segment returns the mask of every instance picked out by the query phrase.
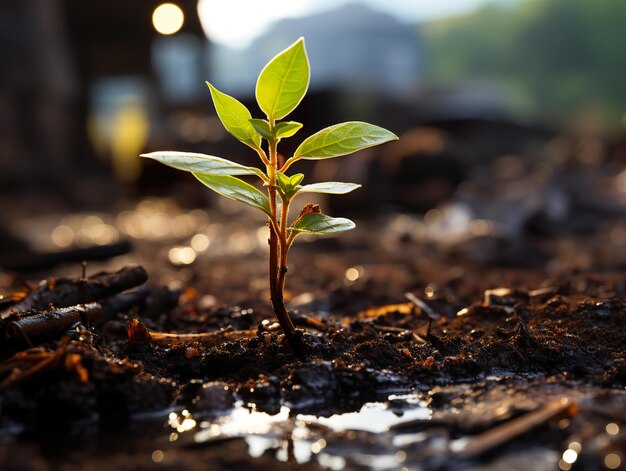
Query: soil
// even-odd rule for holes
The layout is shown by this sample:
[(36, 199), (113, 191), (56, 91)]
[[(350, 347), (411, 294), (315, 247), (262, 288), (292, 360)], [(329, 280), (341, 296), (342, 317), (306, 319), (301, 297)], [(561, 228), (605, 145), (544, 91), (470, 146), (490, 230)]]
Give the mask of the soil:
[[(480, 462), (489, 469), (555, 469), (570, 469), (560, 454), (578, 442), (576, 469), (610, 469), (614, 455), (626, 462), (626, 279), (623, 270), (547, 271), (546, 265), (525, 269), (481, 264), (454, 251), (443, 251), (396, 234), (392, 252), (371, 248), (382, 241), (366, 224), (354, 238), (341, 242), (326, 238), (294, 249), (287, 302), (303, 335), (305, 359), (294, 355), (275, 322), (265, 294), (262, 250), (230, 258), (209, 254), (190, 267), (171, 268), (153, 256), (154, 246), (139, 247), (136, 258), (147, 266), (148, 284), (117, 295), (127, 287), (85, 290), (85, 280), (51, 281), (19, 302), (40, 297), (42, 291), (78, 285), (84, 302), (98, 302), (102, 312), (96, 320), (85, 319), (32, 344), (4, 341), (0, 369), (1, 469), (293, 469), (402, 469), (476, 469)], [(577, 406), (564, 408), (501, 443), (487, 437), (488, 447), (470, 456), (457, 451), (459, 440), (469, 440), (539, 410), (564, 397)], [(380, 433), (364, 427), (334, 427), (331, 421), (357, 410), (368, 421), (366, 408), (393, 412), (394, 422)], [(160, 342), (157, 332), (214, 333), (210, 341), (185, 337)], [(284, 411), (287, 416), (262, 432), (249, 432), (253, 417), (279, 417)], [(1, 283), (6, 294), (24, 292), (20, 277), (6, 272)], [(14, 313), (13, 321), (65, 306), (53, 303)], [(250, 414), (242, 429), (228, 432), (225, 424), (241, 413)], [(256, 455), (250, 436), (270, 440)], [(222, 428), (208, 439), (197, 438), (218, 423)], [(312, 451), (304, 460), (297, 453), (304, 441)], [(62, 299), (78, 300), (64, 291)], [(78, 271), (74, 265), (58, 271)], [(413, 417), (419, 408), (427, 415)]]

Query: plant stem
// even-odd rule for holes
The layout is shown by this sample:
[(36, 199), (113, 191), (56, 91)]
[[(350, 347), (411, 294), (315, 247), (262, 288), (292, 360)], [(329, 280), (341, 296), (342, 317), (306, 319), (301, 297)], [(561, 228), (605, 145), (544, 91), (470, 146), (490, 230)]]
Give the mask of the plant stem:
[(284, 289), (286, 277), (288, 269), (287, 264), (287, 260), (289, 248), (286, 235), (289, 206), (290, 202), (288, 198), (282, 198), (280, 232), (280, 243), (281, 241), (280, 249), (279, 268), (277, 282), (277, 291), (282, 303), (282, 299), (284, 294)]
[[(284, 304), (283, 293), (286, 268), (287, 247), (285, 235), (286, 230), (288, 203), (283, 202), (281, 213), (281, 221), (279, 226), (276, 203), (277, 191), (276, 185), (277, 173), (277, 154), (275, 141), (269, 141), (270, 163), (267, 167), (269, 180), (268, 185), (268, 193), (270, 202), (271, 216), (269, 244), (269, 272), (270, 294), (271, 300), (276, 317), (294, 353), (303, 356), (302, 344)], [(273, 122), (269, 125), (273, 127)]]

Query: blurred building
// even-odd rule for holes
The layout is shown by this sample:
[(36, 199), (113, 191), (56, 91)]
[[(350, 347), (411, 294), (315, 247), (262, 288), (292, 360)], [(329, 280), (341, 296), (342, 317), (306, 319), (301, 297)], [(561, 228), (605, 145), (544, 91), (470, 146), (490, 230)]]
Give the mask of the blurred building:
[(154, 130), (154, 116), (160, 116), (163, 108), (185, 105), (202, 92), (203, 51), (207, 44), (198, 19), (195, 0), (177, 0), (184, 19), (178, 34), (170, 36), (160, 34), (153, 23), (153, 13), (160, 1), (133, 2), (114, 0), (85, 2), (78, 0), (7, 0), (0, 3), (0, 64), (0, 180), (4, 192), (21, 193), (35, 201), (39, 193), (52, 192), (56, 198), (75, 204), (103, 203), (114, 196), (116, 190), (108, 177), (112, 172), (120, 179), (130, 181), (138, 176), (138, 154), (145, 146)]
[(335, 10), (323, 12), (304, 17), (285, 19), (278, 22), (266, 33), (245, 50), (233, 50), (219, 45), (212, 49), (211, 72), (212, 79), (226, 90), (239, 95), (248, 95), (253, 91), (257, 75), (271, 57), (301, 36), (305, 37), (308, 55), (312, 64), (311, 92), (328, 89), (337, 89), (379, 94), (397, 97), (413, 92), (424, 78), (424, 58), (423, 47), (414, 25), (402, 23), (387, 13), (376, 11), (363, 4), (352, 3)]

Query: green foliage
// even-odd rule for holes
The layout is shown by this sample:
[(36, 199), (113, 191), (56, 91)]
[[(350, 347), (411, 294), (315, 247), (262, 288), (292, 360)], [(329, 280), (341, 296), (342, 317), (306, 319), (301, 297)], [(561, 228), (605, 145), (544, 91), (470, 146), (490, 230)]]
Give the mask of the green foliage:
[[(359, 188), (360, 184), (339, 182), (326, 182), (301, 185), (304, 178), (302, 173), (287, 175), (288, 168), (300, 159), (318, 160), (345, 155), (398, 138), (394, 134), (380, 127), (361, 122), (347, 122), (328, 127), (303, 140), (296, 152), (280, 166), (277, 145), (282, 139), (294, 136), (304, 125), (293, 121), (279, 121), (295, 109), (305, 95), (309, 82), (309, 64), (303, 39), (301, 38), (270, 61), (260, 73), (256, 88), (256, 97), (260, 108), (266, 115), (266, 119), (253, 118), (247, 108), (234, 98), (225, 94), (208, 84), (217, 113), (225, 128), (237, 139), (257, 152), (266, 170), (244, 166), (223, 158), (195, 153), (164, 151), (141, 155), (177, 169), (190, 172), (203, 184), (220, 195), (243, 203), (260, 210), (267, 215), (270, 229), (270, 291), (275, 313), (285, 332), (293, 334), (294, 328), (284, 306), (282, 293), (286, 272), (287, 254), (296, 236), (301, 233), (330, 234), (353, 229), (356, 225), (348, 219), (331, 217), (321, 213), (319, 206), (307, 204), (293, 221), (289, 223), (289, 208), (294, 196), (300, 193), (344, 194)], [(237, 176), (255, 175), (264, 182), (264, 193)], [(289, 338), (295, 351), (299, 350), (292, 334)], [(261, 145), (266, 142), (268, 153)]]
[(259, 168), (244, 166), (226, 159), (214, 156), (196, 153), (172, 151), (159, 151), (140, 155), (143, 157), (152, 159), (179, 170), (216, 175), (256, 175), (261, 177), (265, 176)]
[(296, 108), (306, 93), (309, 84), (310, 76), (309, 63), (304, 44), (304, 38), (300, 39), (273, 58), (260, 73), (256, 87), (256, 99), (261, 109), (270, 121), (282, 119)]
[(298, 193), (312, 193), (335, 194), (346, 194), (357, 189), (361, 187), (360, 184), (340, 182), (322, 182), (302, 186), (298, 189)]
[(341, 232), (353, 229), (355, 226), (354, 222), (346, 218), (334, 218), (321, 213), (311, 213), (303, 216), (297, 220), (292, 228), (292, 231), (297, 232), (303, 232), (319, 234), (328, 234)]
[(286, 197), (290, 198), (298, 192), (300, 188), (300, 183), (305, 176), (302, 174), (296, 174), (290, 177), (286, 175), (279, 171), (277, 175), (277, 180), (281, 193)]
[(288, 121), (286, 122), (282, 122), (276, 123), (274, 130), (275, 133), (275, 137), (280, 138), (285, 138), (293, 136), (293, 135), (304, 126), (302, 124), (294, 121)]
[(294, 153), (294, 157), (309, 160), (317, 160), (331, 158), (346, 155), (367, 148), (382, 144), (389, 141), (397, 139), (396, 135), (385, 129), (374, 125), (362, 122), (347, 122), (334, 125), (326, 128), (314, 134), (303, 141)]
[[(384, 143), (397, 138), (393, 133), (380, 127), (362, 122), (347, 122), (328, 127), (304, 139), (282, 169), (279, 168), (275, 157), (277, 143), (282, 139), (291, 137), (302, 128), (302, 124), (294, 121), (278, 121), (294, 110), (305, 95), (309, 83), (310, 71), (304, 40), (300, 39), (273, 58), (260, 73), (256, 88), (256, 96), (260, 109), (265, 112), (267, 119), (252, 118), (248, 109), (236, 99), (218, 90), (211, 84), (207, 82), (217, 114), (227, 131), (244, 144), (256, 150), (266, 167), (267, 172), (255, 167), (248, 167), (220, 157), (188, 152), (164, 151), (154, 152), (141, 155), (177, 169), (190, 172), (206, 186), (221, 195), (259, 209), (269, 216), (274, 227), (282, 232), (284, 240), (288, 240), (287, 233), (295, 235), (302, 232), (323, 233), (333, 233), (354, 228), (354, 223), (344, 218), (333, 218), (318, 212), (301, 215), (288, 227), (280, 227), (278, 211), (288, 211), (289, 202), (298, 193), (345, 194), (359, 188), (360, 184), (339, 182), (326, 182), (301, 185), (305, 175), (300, 173), (289, 176), (285, 172), (290, 165), (300, 159), (317, 160), (341, 156)], [(255, 175), (263, 180), (268, 188), (268, 195), (236, 176)], [(270, 151), (268, 157), (261, 145), (263, 140), (267, 141)], [(277, 204), (269, 204), (276, 197)]]
[(249, 119), (251, 124), (261, 137), (269, 141), (272, 139), (280, 140), (280, 139), (293, 136), (297, 131), (303, 127), (302, 124), (294, 121), (276, 122), (272, 130), (268, 121), (264, 119)]
[(254, 118), (249, 120), (250, 123), (263, 139), (269, 140), (272, 136), (272, 133), (268, 120)]
[(544, 120), (548, 118), (564, 121), (576, 120), (584, 112), (600, 113), (615, 125), (620, 123), (626, 108), (626, 89), (623, 78), (626, 74), (626, 44), (623, 25), (626, 14), (626, 2), (613, 0), (522, 0), (515, 2), (491, 3), (470, 14), (455, 18), (434, 21), (419, 28), (427, 46), (432, 80), (439, 83), (454, 84), (480, 81), (496, 85), (505, 91), (518, 112)]
[(230, 199), (238, 201), (259, 209), (269, 215), (271, 215), (270, 204), (267, 196), (253, 186), (236, 177), (228, 175), (219, 175), (193, 172), (193, 174), (199, 181), (212, 190), (221, 195)]
[(256, 150), (260, 147), (261, 141), (261, 137), (250, 122), (251, 114), (245, 106), (233, 97), (219, 91), (209, 83), (207, 83), (210, 90), (213, 102), (219, 118), (227, 131), (243, 143)]

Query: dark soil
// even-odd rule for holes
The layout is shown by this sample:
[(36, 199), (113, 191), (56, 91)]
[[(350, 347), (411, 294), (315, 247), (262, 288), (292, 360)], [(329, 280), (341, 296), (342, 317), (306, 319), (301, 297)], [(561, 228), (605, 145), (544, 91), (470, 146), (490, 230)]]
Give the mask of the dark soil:
[[(292, 298), (294, 320), (303, 333), (305, 359), (294, 356), (263, 298), (243, 300), (242, 307), (226, 307), (206, 300), (205, 293), (219, 293), (219, 286), (209, 287), (206, 273), (197, 271), (195, 280), (181, 292), (155, 283), (113, 296), (108, 292), (86, 300), (100, 302), (103, 314), (96, 321), (76, 324), (53, 339), (32, 347), (7, 341), (3, 348), (0, 424), (7, 443), (20, 443), (18, 460), (5, 448), (0, 459), (4, 469), (30, 469), (39, 461), (69, 469), (145, 469), (157, 465), (141, 445), (147, 432), (135, 436), (138, 419), (152, 413), (184, 409), (201, 418), (225, 415), (237, 400), (274, 415), (286, 404), (292, 413), (325, 415), (359, 409), (362, 404), (396, 393), (418, 392), (452, 434), (473, 434), (544, 403), (523, 392), (530, 385), (557, 385), (593, 391), (594, 398), (603, 391), (623, 392), (626, 387), (626, 277), (621, 273), (575, 273), (551, 277), (539, 271), (506, 270), (442, 264), (433, 257), (423, 259), (438, 269), (427, 274), (408, 259), (385, 264), (362, 254), (354, 256), (365, 274), (355, 282), (341, 283), (346, 258), (332, 261), (335, 248), (330, 246), (321, 259), (304, 250), (295, 257), (299, 267), (317, 264), (318, 272), (297, 274), (290, 283), (309, 297), (303, 300)], [(269, 455), (257, 460), (247, 457), (243, 442), (234, 440), (217, 448), (208, 446), (168, 454), (169, 469), (207, 469), (278, 468), (283, 465)], [(209, 346), (199, 341), (177, 341), (167, 346), (136, 333), (129, 342), (126, 325), (132, 318), (151, 332), (222, 332), (223, 340)], [(495, 418), (492, 413), (465, 415), (477, 406), (501, 402), (505, 389), (531, 401), (532, 406), (519, 399), (504, 417)], [(622, 401), (610, 419), (626, 427), (626, 401)], [(250, 338), (231, 340), (233, 332), (253, 329)], [(464, 420), (452, 420), (444, 412), (454, 405)], [(11, 314), (15, 320), (46, 309), (33, 305), (38, 309)], [(402, 295), (409, 290), (424, 303), (417, 306)], [(122, 445), (106, 436), (134, 436)], [(72, 454), (71, 461), (57, 446), (59, 439)], [(418, 428), (431, 428), (439, 422), (419, 423)], [(494, 377), (500, 383), (490, 399)], [(17, 278), (6, 278), (5, 287), (17, 282)], [(65, 281), (44, 289), (64, 287)], [(434, 470), (442, 461), (430, 462)], [(471, 389), (453, 389), (470, 384)], [(41, 296), (41, 289), (29, 297)], [(542, 430), (530, 442), (537, 442)], [(213, 270), (221, 262), (213, 260)]]

